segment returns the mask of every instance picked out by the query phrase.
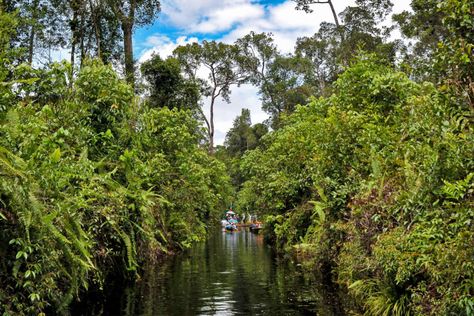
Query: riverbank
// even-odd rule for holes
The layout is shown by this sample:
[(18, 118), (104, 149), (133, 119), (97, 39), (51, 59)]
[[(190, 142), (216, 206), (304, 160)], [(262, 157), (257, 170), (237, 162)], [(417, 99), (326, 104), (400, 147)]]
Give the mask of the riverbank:
[(38, 94), (42, 97), (36, 101), (26, 100), (10, 105), (7, 112), (0, 113), (0, 278), (5, 286), (0, 289), (0, 306), (7, 315), (26, 315), (46, 313), (60, 314), (68, 310), (69, 305), (90, 288), (103, 289), (106, 281), (112, 277), (134, 280), (138, 275), (144, 262), (153, 262), (170, 252), (181, 251), (206, 238), (206, 224), (220, 213), (231, 190), (224, 166), (200, 146), (199, 122), (187, 111), (148, 108), (145, 104), (138, 105), (132, 88), (120, 79), (110, 65), (105, 66), (99, 60), (85, 63), (70, 85), (66, 79), (71, 68), (67, 63), (53, 64), (44, 69), (35, 70), (25, 65), (50, 94), (44, 95), (34, 84), (22, 86), (26, 94)]
[(264, 147), (246, 153), (240, 163), (247, 168), (247, 179), (240, 192), (237, 208), (266, 210), (265, 235), (279, 253), (298, 255), (309, 270), (329, 269), (334, 281), (344, 288), (359, 305), (354, 312), (374, 315), (389, 314), (410, 315), (471, 315), (474, 311), (474, 266), (473, 262), (474, 222), (473, 202), (474, 198), (474, 133), (471, 125), (472, 111), (431, 84), (414, 82), (405, 74), (381, 63), (374, 55), (363, 55), (340, 75), (331, 97), (315, 99), (295, 111), (284, 126), (267, 137)]

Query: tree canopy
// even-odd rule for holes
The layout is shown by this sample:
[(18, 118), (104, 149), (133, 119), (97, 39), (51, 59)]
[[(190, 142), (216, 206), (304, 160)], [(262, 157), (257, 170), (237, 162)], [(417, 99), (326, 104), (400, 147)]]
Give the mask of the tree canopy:
[[(180, 62), (184, 71), (189, 79), (195, 81), (200, 81), (202, 85), (203, 96), (210, 98), (210, 111), (208, 117), (203, 114), (203, 118), (206, 122), (208, 135), (209, 147), (209, 151), (212, 152), (214, 147), (214, 136), (215, 130), (214, 123), (214, 108), (217, 100), (220, 98), (228, 102), (230, 101), (231, 86), (236, 85), (240, 85), (249, 81), (250, 76), (242, 66), (247, 58), (244, 54), (243, 56), (238, 46), (214, 41), (203, 41), (202, 44), (194, 43), (176, 48), (173, 54)], [(201, 67), (205, 69), (207, 77), (202, 78), (198, 77), (198, 71)]]
[(175, 108), (180, 109), (189, 109), (194, 112), (198, 112), (200, 97), (200, 87), (199, 83), (191, 79), (186, 79), (181, 70), (181, 63), (175, 58), (168, 58), (164, 60), (158, 55), (154, 55), (151, 59), (145, 62), (141, 66), (141, 71), (150, 91), (149, 102), (151, 107), (167, 107), (171, 109)]

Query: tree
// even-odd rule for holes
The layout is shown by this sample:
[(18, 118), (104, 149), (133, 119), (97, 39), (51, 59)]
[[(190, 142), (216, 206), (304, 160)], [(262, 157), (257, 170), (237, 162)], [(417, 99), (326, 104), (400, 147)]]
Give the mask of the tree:
[(0, 86), (0, 123), (2, 120), (4, 115), (14, 102), (11, 91), (11, 84), (9, 81), (11, 78), (12, 60), (16, 57), (17, 53), (11, 46), (11, 40), (15, 33), (16, 28), (18, 24), (18, 20), (15, 13), (5, 13), (4, 5), (0, 0), (0, 82), (2, 83)]
[(232, 180), (234, 187), (240, 188), (241, 184), (246, 180), (243, 174), (240, 170), (240, 162), (243, 155), (248, 151), (257, 148), (260, 144), (262, 137), (268, 133), (268, 128), (265, 124), (259, 123), (252, 126), (250, 112), (248, 109), (242, 109), (241, 114), (234, 119), (233, 126), (227, 133), (224, 145), (225, 147), (225, 153), (219, 152), (220, 159), (226, 162), (227, 168)]
[(78, 43), (83, 42), (83, 37), (85, 5), (86, 4), (85, 0), (72, 0), (68, 2), (72, 13), (72, 18), (70, 22), (71, 34), (72, 34), (71, 43), (70, 62), (73, 67), (71, 70), (72, 72), (75, 64), (76, 47)]
[(411, 11), (405, 11), (401, 13), (393, 15), (393, 19), (400, 29), (402, 35), (411, 40), (409, 49), (405, 54), (404, 59), (406, 71), (409, 71), (412, 77), (418, 80), (428, 80), (435, 81), (437, 76), (432, 72), (432, 61), (436, 52), (438, 43), (442, 41), (448, 36), (447, 32), (442, 23), (445, 13), (437, 8), (439, 1), (435, 0), (413, 0), (411, 3)]
[(155, 17), (157, 16), (161, 9), (159, 0), (107, 0), (118, 21), (120, 21), (123, 36), (125, 67), (125, 74), (128, 83), (134, 86), (134, 70), (133, 47), (132, 38), (134, 27), (146, 25), (154, 21)]
[(106, 0), (88, 0), (90, 15), (90, 22), (89, 20), (90, 29), (94, 31), (89, 34), (90, 38), (88, 41), (89, 45), (87, 49), (90, 55), (96, 56), (105, 63), (109, 63), (113, 60), (119, 60), (122, 53), (118, 44), (118, 42), (123, 41), (123, 36), (121, 33), (119, 23), (115, 17), (114, 13), (110, 8)]
[(298, 104), (306, 104), (310, 96), (314, 94), (314, 90), (310, 83), (305, 78), (308, 69), (312, 69), (308, 59), (295, 56), (278, 56), (268, 69), (266, 76), (266, 80), (261, 90), (262, 94), (262, 109), (271, 115), (271, 126), (275, 129), (281, 127), (281, 116), (284, 114), (289, 114), (293, 112)]
[(249, 140), (252, 134), (251, 123), (250, 111), (247, 109), (241, 109), (241, 115), (236, 117), (234, 120), (233, 125), (226, 135), (225, 145), (228, 151), (231, 156), (241, 156), (245, 151), (249, 149)]
[(198, 84), (190, 79), (187, 79), (182, 75), (179, 61), (175, 58), (170, 57), (165, 60), (161, 59), (159, 55), (154, 55), (151, 59), (145, 62), (141, 66), (141, 71), (144, 78), (147, 82), (150, 93), (149, 100), (150, 107), (163, 107), (183, 109), (191, 109), (194, 113), (199, 106), (199, 100), (200, 96)]
[(337, 79), (337, 75), (342, 71), (342, 67), (338, 63), (337, 51), (341, 41), (338, 36), (334, 36), (336, 32), (334, 24), (328, 23), (321, 23), (319, 31), (310, 37), (298, 38), (295, 49), (295, 55), (307, 61), (312, 66), (308, 68), (305, 74), (305, 81), (313, 86), (317, 96), (327, 96), (331, 91), (331, 84)]
[(246, 70), (250, 75), (250, 81), (259, 88), (261, 97), (274, 105), (278, 96), (274, 95), (274, 91), (268, 89), (271, 85), (269, 81), (270, 74), (269, 69), (271, 69), (274, 62), (279, 57), (279, 53), (275, 44), (271, 33), (255, 33), (253, 31), (236, 41), (236, 45), (240, 48), (242, 52), (246, 57), (244, 66)]
[(391, 12), (392, 6), (391, 0), (355, 0), (355, 6), (348, 6), (340, 15), (342, 22), (338, 27), (332, 23), (322, 22), (317, 33), (310, 37), (298, 38), (294, 54), (310, 66), (304, 72), (304, 81), (306, 86), (311, 89), (316, 96), (329, 96), (333, 90), (332, 85), (344, 68), (350, 65), (354, 57), (354, 52), (361, 50), (376, 53), (389, 63), (394, 63), (398, 51), (402, 45), (400, 41), (387, 41), (391, 31), (390, 27), (379, 26)]
[(314, 11), (311, 9), (311, 5), (314, 4), (329, 4), (331, 11), (333, 15), (334, 21), (337, 27), (339, 27), (339, 22), (336, 11), (335, 10), (333, 4), (331, 0), (294, 0), (297, 4), (297, 9), (299, 10), (303, 10), (307, 13), (310, 13)]
[(267, 79), (267, 72), (268, 68), (278, 55), (278, 51), (276, 46), (274, 43), (271, 33), (256, 33), (252, 31), (235, 42), (245, 57), (243, 67), (248, 71), (251, 76), (250, 79), (253, 84), (262, 85)]
[[(178, 47), (173, 54), (179, 61), (188, 78), (193, 80), (202, 82), (203, 95), (210, 98), (210, 110), (208, 118), (201, 112), (203, 118), (206, 124), (207, 128), (209, 143), (209, 152), (213, 152), (214, 148), (214, 108), (216, 101), (220, 98), (229, 103), (230, 101), (231, 86), (245, 83), (250, 80), (250, 76), (242, 65), (249, 64), (245, 61), (246, 57), (241, 52), (239, 46), (211, 41), (203, 41), (202, 44), (194, 43)], [(207, 77), (203, 77), (199, 78), (197, 72), (202, 66), (207, 72)]]
[(388, 61), (394, 62), (396, 51), (400, 43), (398, 41), (388, 42), (388, 40), (392, 27), (381, 26), (381, 24), (390, 13), (392, 9), (393, 5), (390, 0), (356, 0), (356, 6), (348, 6), (341, 14), (343, 21), (343, 28), (344, 36), (337, 53), (341, 64), (347, 68), (354, 57), (354, 52), (361, 49), (367, 52), (372, 52), (376, 53)]
[(47, 64), (52, 62), (51, 51), (61, 48), (70, 48), (70, 62), (76, 64), (79, 59), (81, 67), (85, 57), (98, 57), (106, 63), (120, 59), (122, 52), (119, 43), (122, 39), (119, 22), (111, 8), (106, 0), (73, 0), (69, 1), (51, 0), (12, 0), (4, 5), (4, 11), (9, 12), (16, 12), (19, 18), (16, 35), (10, 40), (13, 47), (21, 48), (22, 53), (18, 58), (18, 62), (39, 63)]
[[(70, 24), (72, 36), (71, 45), (71, 61), (75, 61), (75, 55), (79, 54), (81, 67), (85, 57), (96, 57), (100, 59), (105, 63), (121, 59), (121, 54), (119, 42), (124, 40), (120, 30), (120, 22), (116, 17), (110, 6), (108, 5), (107, 0), (75, 0), (69, 2), (72, 13), (72, 19), (69, 24)], [(76, 46), (79, 46), (79, 51), (76, 50)]]
[(11, 45), (22, 50), (22, 54), (17, 57), (19, 62), (27, 62), (31, 64), (34, 58), (44, 49), (49, 50), (66, 46), (68, 40), (69, 34), (68, 30), (67, 3), (57, 0), (12, 0), (10, 1), (4, 1), (4, 8), (5, 12), (14, 12), (18, 17), (18, 22), (15, 34), (11, 39)]
[(449, 1), (444, 1), (438, 6), (438, 10), (446, 14), (443, 20), (443, 25), (446, 30), (447, 36), (442, 42), (438, 44), (439, 48), (436, 55), (435, 64), (436, 69), (439, 74), (445, 74), (439, 82), (452, 89), (455, 94), (466, 104), (471, 111), (474, 110), (474, 8), (474, 2), (471, 0), (453, 0)]

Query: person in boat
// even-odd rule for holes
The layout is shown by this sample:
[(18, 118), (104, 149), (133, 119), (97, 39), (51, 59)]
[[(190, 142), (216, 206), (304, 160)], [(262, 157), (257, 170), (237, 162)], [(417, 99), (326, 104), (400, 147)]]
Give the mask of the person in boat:
[(229, 221), (229, 223), (233, 224), (237, 224), (238, 222), (238, 220), (237, 220), (235, 215), (231, 215)]

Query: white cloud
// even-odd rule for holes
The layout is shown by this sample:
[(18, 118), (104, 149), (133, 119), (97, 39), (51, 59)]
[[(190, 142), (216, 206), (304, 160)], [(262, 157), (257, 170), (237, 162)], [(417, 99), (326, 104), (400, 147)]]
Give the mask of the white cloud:
[(394, 1), (393, 13), (399, 13), (406, 10), (408, 11), (412, 11), (411, 8), (411, 4), (412, 0), (396, 0), (398, 1)]
[(168, 21), (177, 27), (181, 29), (193, 32), (193, 27), (206, 20), (211, 16), (216, 17), (215, 12), (227, 8), (237, 8), (243, 5), (250, 5), (252, 1), (246, 0), (200, 0), (196, 1), (184, 0), (164, 0), (162, 3), (162, 11), (166, 16), (167, 21)]
[[(289, 53), (293, 51), (297, 37), (309, 36), (313, 35), (318, 29), (321, 22), (334, 22), (333, 16), (329, 5), (325, 4), (313, 5), (314, 12), (310, 14), (295, 9), (295, 3), (289, 0), (280, 4), (267, 7), (267, 11), (264, 16), (248, 20), (247, 23), (239, 25), (221, 39), (226, 42), (232, 42), (248, 33), (252, 30), (256, 32), (271, 32), (274, 36), (274, 40), (280, 51), (284, 53)], [(335, 3), (335, 7), (336, 11), (341, 12), (346, 6), (354, 3), (354, 0)]]
[(174, 41), (169, 38), (169, 37), (161, 35), (150, 35), (147, 39), (144, 46), (149, 47), (143, 50), (138, 61), (140, 64), (149, 59), (150, 59), (153, 54), (159, 54), (162, 58), (166, 58), (171, 55), (174, 49), (179, 46), (188, 44), (189, 43), (198, 42), (198, 39), (195, 37), (189, 37), (183, 36), (179, 37)]
[(236, 24), (243, 25), (252, 20), (263, 18), (265, 13), (264, 9), (261, 6), (248, 3), (243, 3), (235, 5), (231, 5), (211, 11), (204, 19), (191, 28), (194, 32), (205, 33), (216, 33), (228, 30)]

